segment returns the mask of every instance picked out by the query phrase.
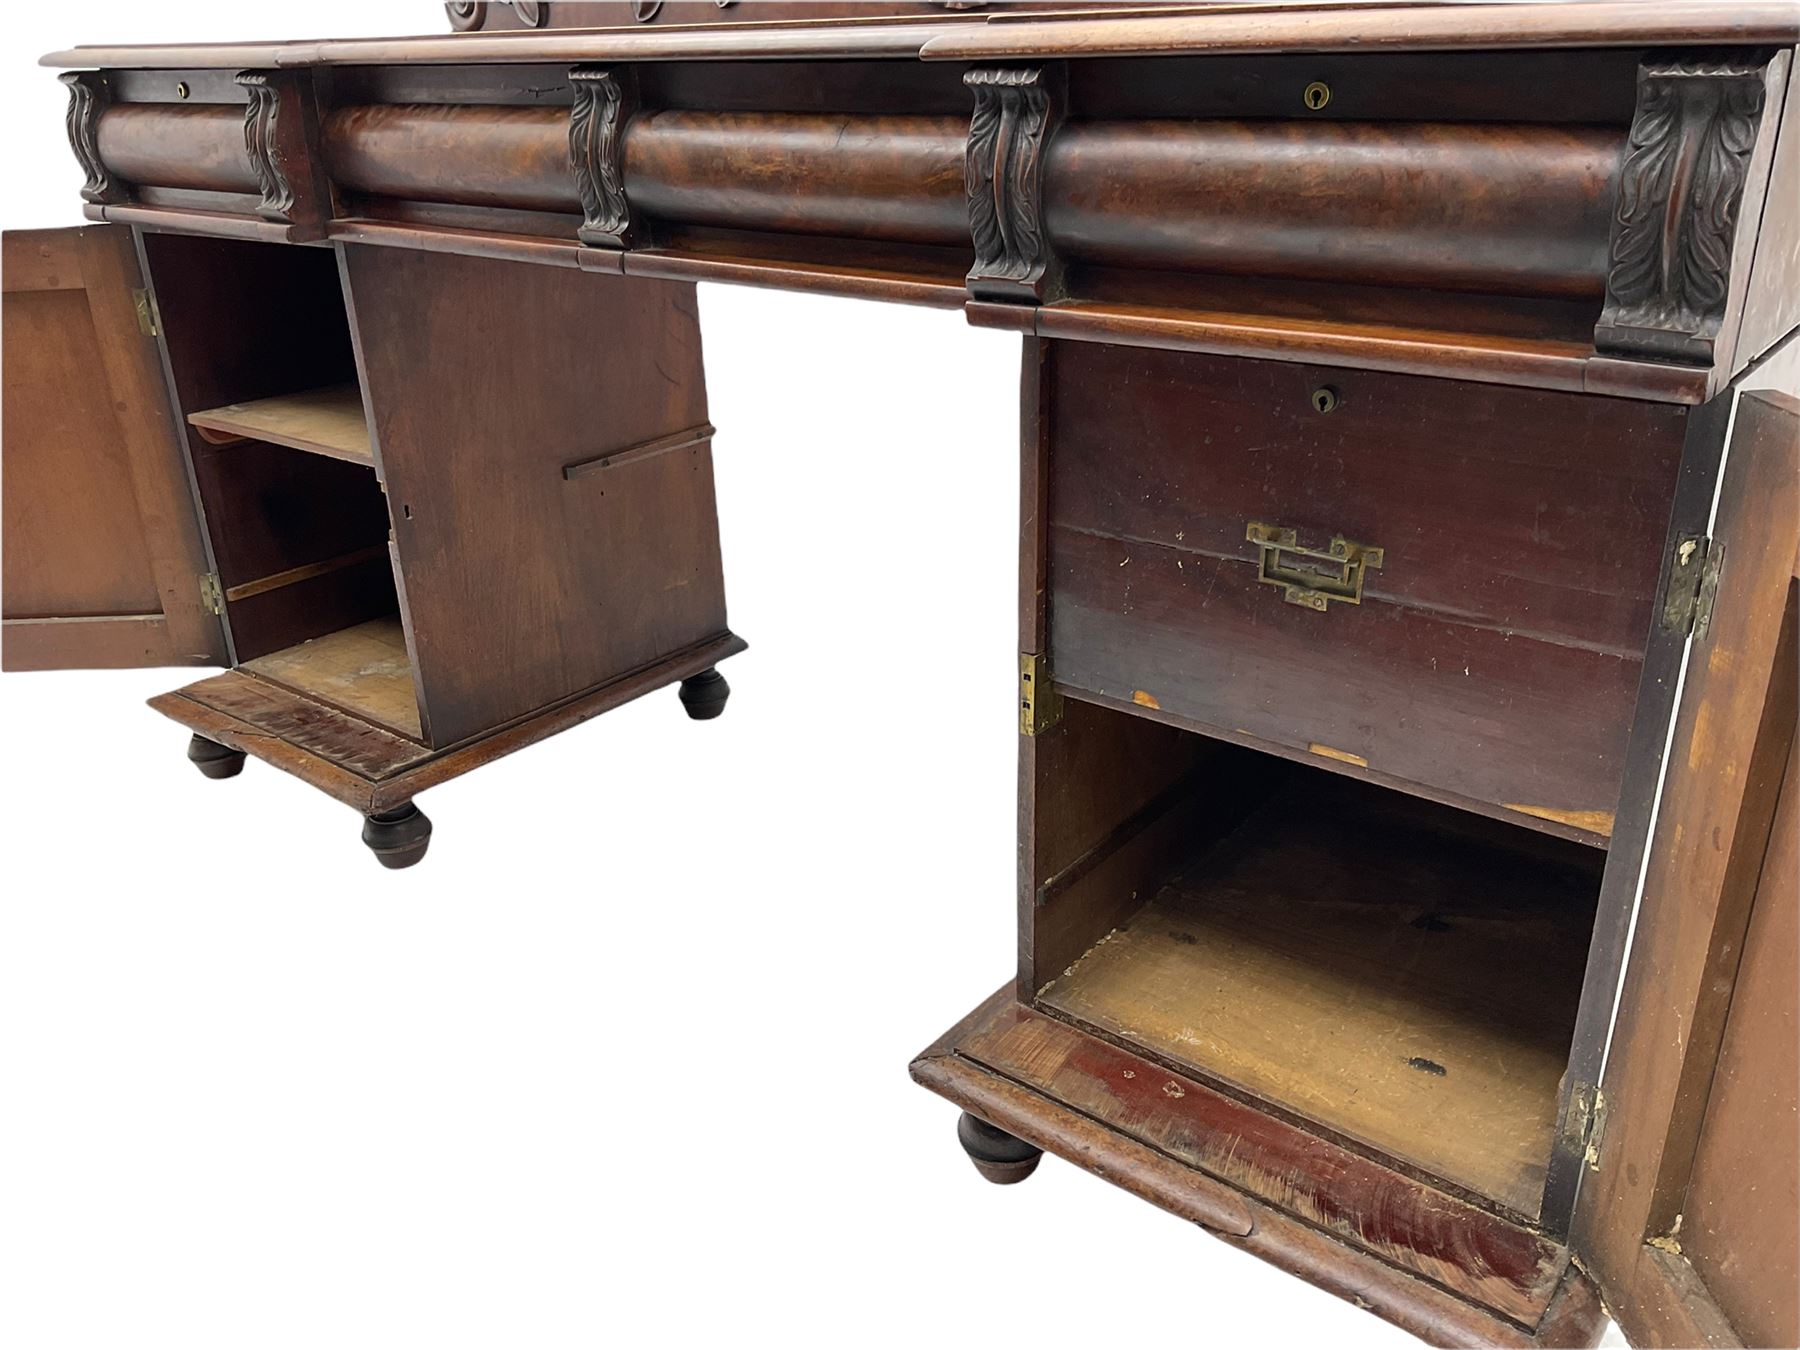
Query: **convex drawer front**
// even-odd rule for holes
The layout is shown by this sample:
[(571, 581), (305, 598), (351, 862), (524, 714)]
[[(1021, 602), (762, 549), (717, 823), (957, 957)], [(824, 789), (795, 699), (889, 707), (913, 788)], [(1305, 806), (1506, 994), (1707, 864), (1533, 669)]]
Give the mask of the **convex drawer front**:
[(1086, 344), (1055, 344), (1056, 390), (1050, 413), (1050, 643), (1052, 673), (1062, 686), (1203, 729), (1238, 735), (1599, 836), (1611, 831), (1687, 414), (1665, 405), (1310, 366)]

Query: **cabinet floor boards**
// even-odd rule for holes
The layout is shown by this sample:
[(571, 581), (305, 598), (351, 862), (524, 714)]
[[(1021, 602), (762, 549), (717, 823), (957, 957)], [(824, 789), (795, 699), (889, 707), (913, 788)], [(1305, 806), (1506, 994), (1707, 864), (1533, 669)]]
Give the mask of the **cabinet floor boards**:
[(1181, 867), (1130, 920), (1108, 934), (1039, 994), (1040, 1005), (1307, 1117), (1342, 1135), (1490, 1199), (1527, 1218), (1537, 1217), (1604, 854), (1363, 785), (1309, 773), (1291, 778), (1229, 838)]

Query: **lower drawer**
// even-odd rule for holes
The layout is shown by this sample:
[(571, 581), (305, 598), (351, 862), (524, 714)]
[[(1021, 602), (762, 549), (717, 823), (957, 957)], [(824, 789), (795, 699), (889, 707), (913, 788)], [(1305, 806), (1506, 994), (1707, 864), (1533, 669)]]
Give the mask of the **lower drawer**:
[[(1687, 417), (1679, 407), (1413, 377), (1064, 342), (1051, 353), (1048, 562), (1050, 663), (1059, 684), (1188, 723), (1255, 738), (1453, 795), (1603, 835), (1610, 834)], [(1357, 568), (1327, 558), (1333, 539), (1376, 551)], [(1290, 548), (1266, 549), (1272, 530), (1292, 531)]]

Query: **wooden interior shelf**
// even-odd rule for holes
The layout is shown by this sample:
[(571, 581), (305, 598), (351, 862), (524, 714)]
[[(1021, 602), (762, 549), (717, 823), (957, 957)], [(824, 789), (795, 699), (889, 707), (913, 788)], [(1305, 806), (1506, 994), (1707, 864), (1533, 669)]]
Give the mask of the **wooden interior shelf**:
[(1309, 772), (1295, 774), (1225, 839), (1179, 867), (1148, 903), (1040, 991), (1039, 1004), (1154, 1055), (1296, 1113), (1345, 1137), (1534, 1218), (1539, 1209), (1594, 911), (1601, 853), (1373, 787)]
[(358, 624), (243, 663), (243, 670), (338, 707), (416, 740), (422, 733), (413, 676), (400, 620), (394, 616)]
[(253, 440), (285, 446), (354, 463), (373, 466), (372, 444), (359, 388), (354, 382), (220, 407), (190, 414), (188, 420), (208, 443), (223, 445), (240, 440)]

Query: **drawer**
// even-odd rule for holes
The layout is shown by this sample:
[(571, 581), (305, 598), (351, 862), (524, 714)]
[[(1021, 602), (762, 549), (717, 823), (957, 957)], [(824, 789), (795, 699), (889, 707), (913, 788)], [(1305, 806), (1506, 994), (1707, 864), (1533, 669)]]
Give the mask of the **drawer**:
[[(1055, 343), (1049, 409), (1049, 643), (1052, 671), (1064, 689), (1138, 707), (1170, 721), (1252, 738), (1446, 794), (1600, 834), (1610, 834), (1687, 418), (1682, 407), (1435, 379), (1083, 343)], [(1335, 538), (1376, 552), (1348, 566), (1318, 556)], [(1270, 551), (1247, 537), (1255, 525), (1291, 532), (1292, 547)], [(1361, 599), (1321, 598), (1305, 580), (1326, 573)]]

